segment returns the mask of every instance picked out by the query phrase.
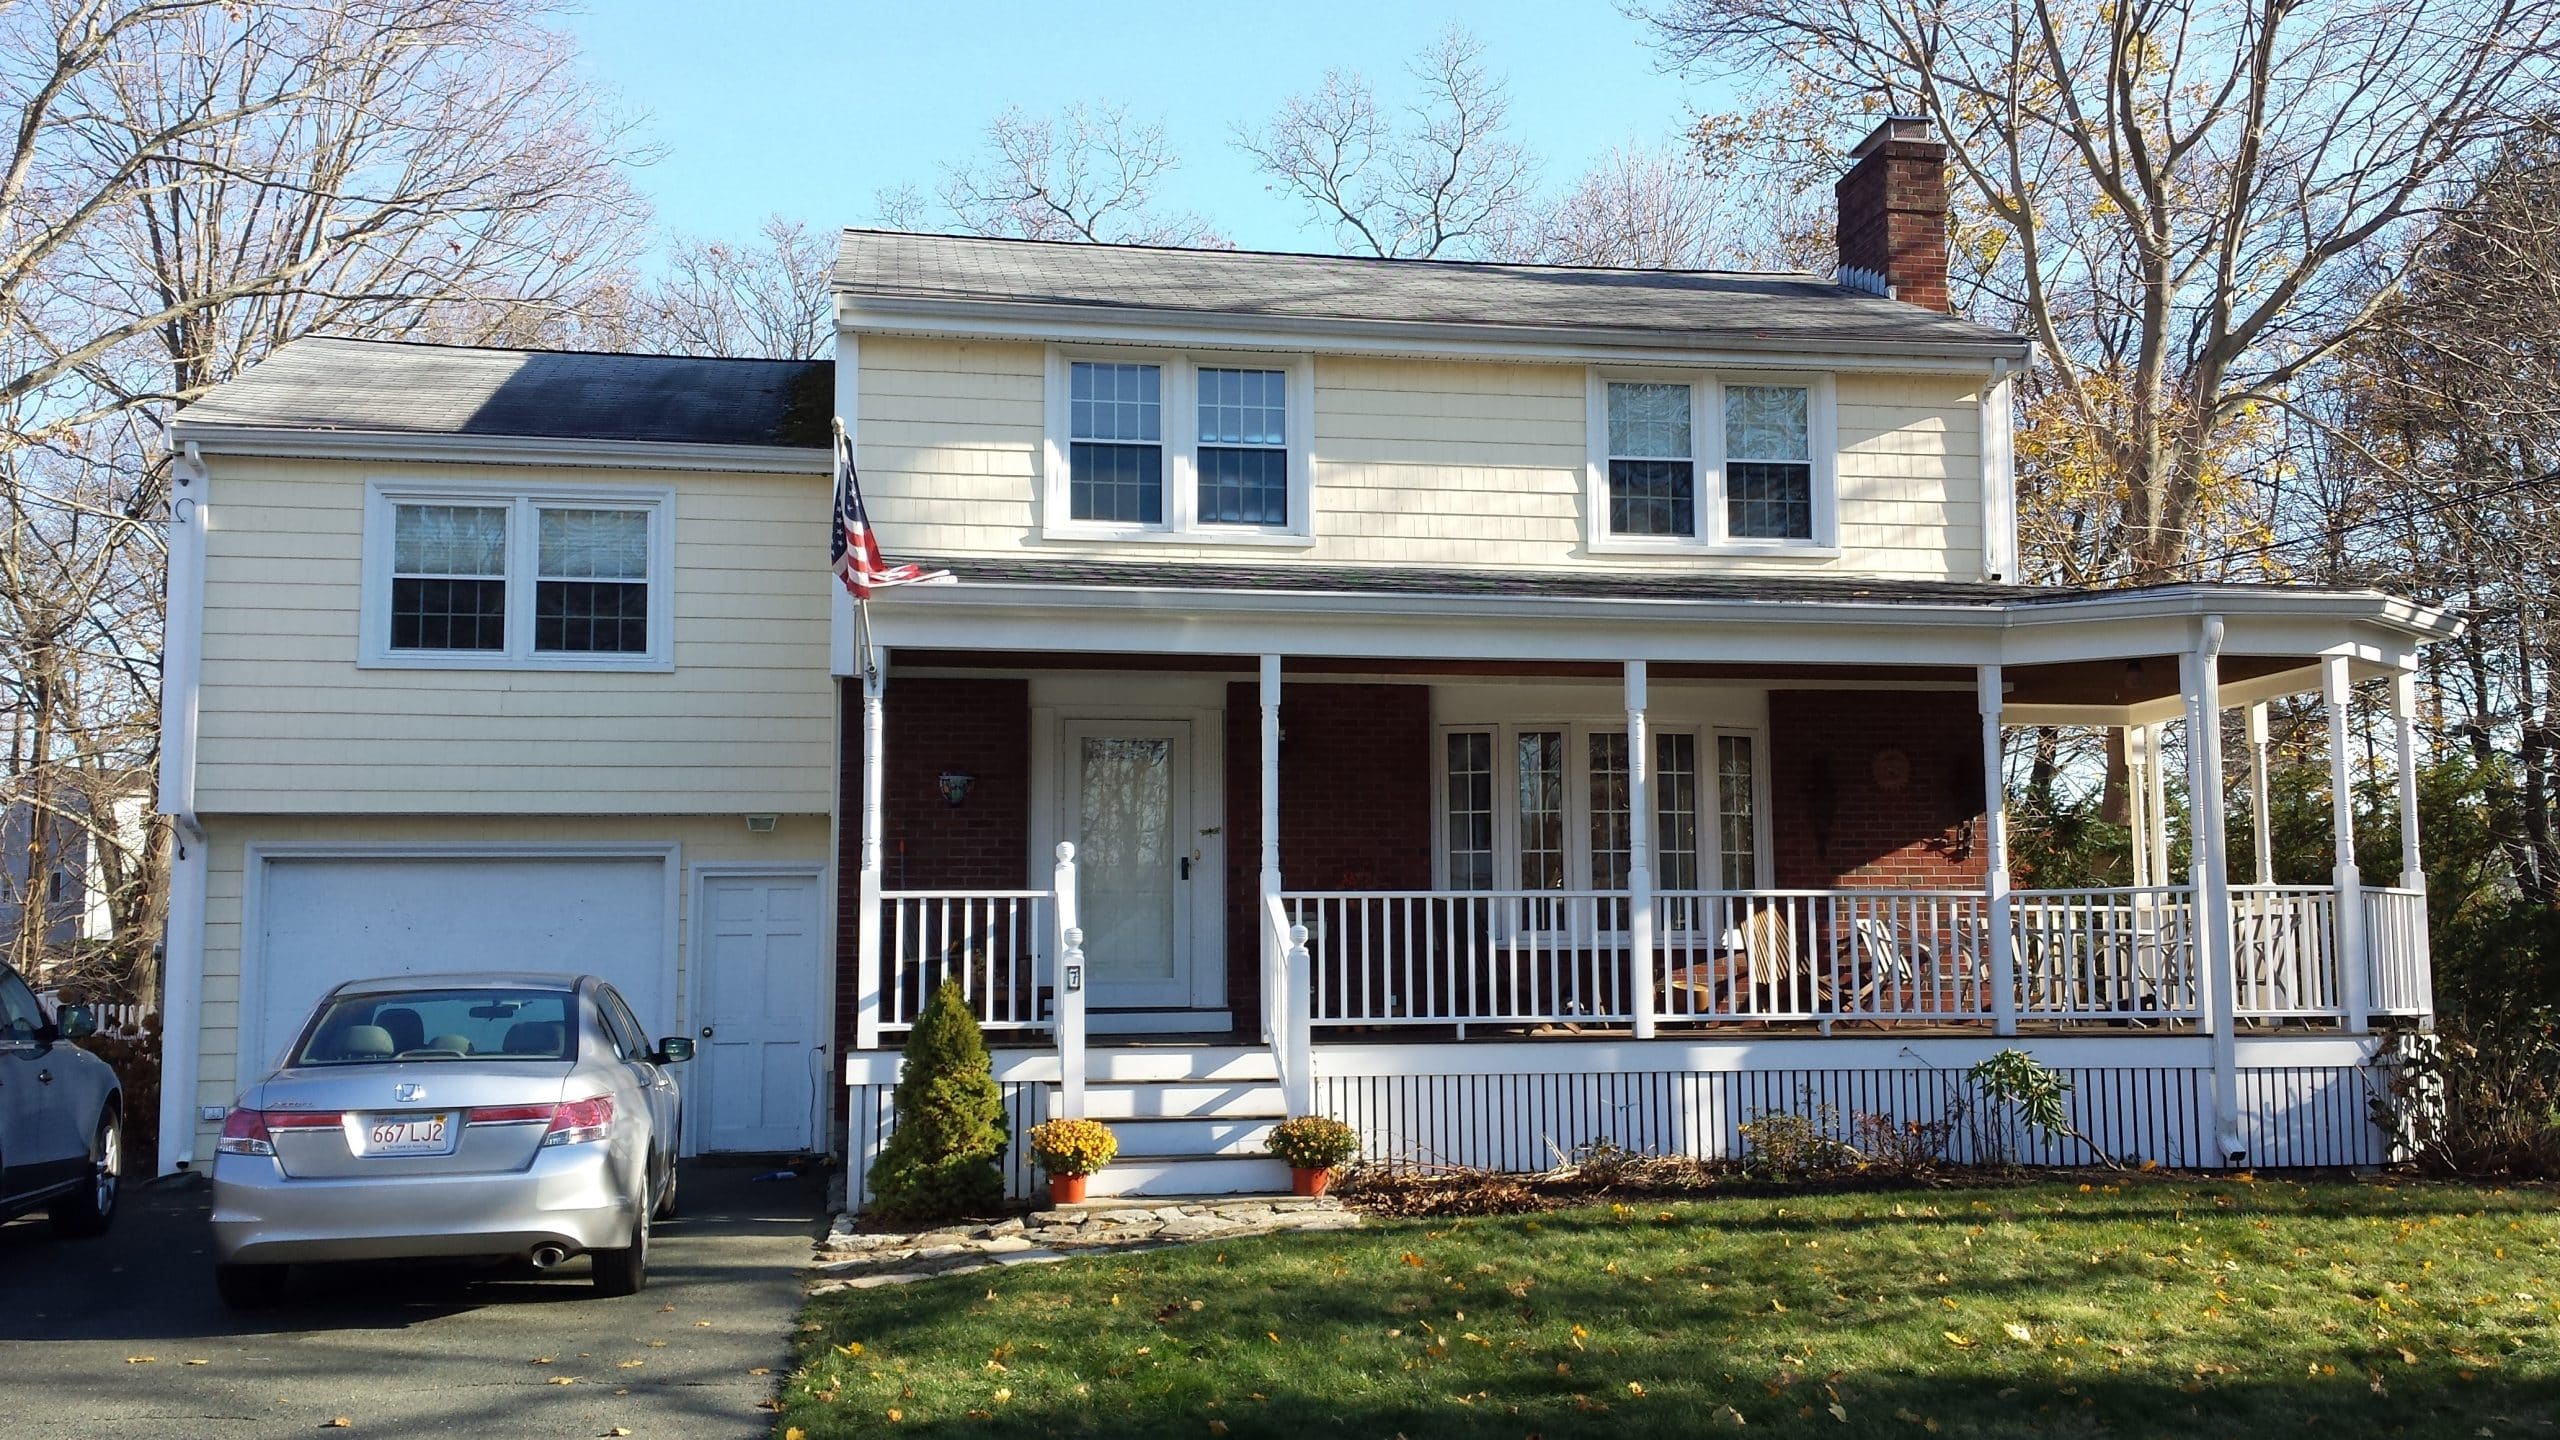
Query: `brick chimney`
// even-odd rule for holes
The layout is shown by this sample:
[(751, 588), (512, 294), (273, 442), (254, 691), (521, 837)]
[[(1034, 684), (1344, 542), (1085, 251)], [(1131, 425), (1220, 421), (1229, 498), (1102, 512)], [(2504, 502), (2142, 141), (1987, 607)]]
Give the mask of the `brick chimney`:
[(1945, 150), (1925, 119), (1891, 115), (1851, 151), (1855, 166), (1836, 184), (1838, 281), (1846, 286), (1940, 312), (1949, 311)]

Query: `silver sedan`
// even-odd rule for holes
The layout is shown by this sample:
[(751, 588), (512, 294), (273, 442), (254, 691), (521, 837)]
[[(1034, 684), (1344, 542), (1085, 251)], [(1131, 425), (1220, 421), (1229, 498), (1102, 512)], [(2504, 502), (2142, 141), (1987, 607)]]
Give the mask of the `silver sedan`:
[(585, 1253), (599, 1293), (627, 1296), (645, 1285), (650, 1219), (673, 1212), (679, 1139), (678, 1091), (669, 1067), (691, 1057), (692, 1043), (679, 1037), (650, 1040), (614, 987), (592, 976), (474, 973), (356, 981), (338, 986), (319, 1004), (281, 1065), (248, 1088), (227, 1118), (211, 1174), (219, 1292), (234, 1307), (264, 1306), (281, 1298), (290, 1264), (437, 1257), (513, 1257), (545, 1270)]

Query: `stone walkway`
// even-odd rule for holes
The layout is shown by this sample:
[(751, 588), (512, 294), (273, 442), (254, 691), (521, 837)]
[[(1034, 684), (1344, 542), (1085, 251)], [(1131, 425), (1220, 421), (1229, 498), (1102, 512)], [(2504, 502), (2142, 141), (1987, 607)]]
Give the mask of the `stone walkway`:
[(818, 1246), (812, 1294), (898, 1284), (1016, 1264), (1058, 1262), (1079, 1251), (1146, 1248), (1289, 1231), (1322, 1231), (1358, 1228), (1362, 1219), (1332, 1198), (1237, 1197), (1160, 1201), (1129, 1198), (1093, 1201), (984, 1225), (949, 1226), (914, 1233), (861, 1230), (858, 1217), (840, 1214)]

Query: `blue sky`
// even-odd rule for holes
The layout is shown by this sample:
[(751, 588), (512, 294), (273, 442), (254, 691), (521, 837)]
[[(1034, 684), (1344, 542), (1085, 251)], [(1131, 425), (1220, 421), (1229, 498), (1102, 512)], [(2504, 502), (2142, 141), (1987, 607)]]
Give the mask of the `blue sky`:
[(1009, 104), (1048, 114), (1076, 100), (1125, 102), (1134, 116), (1160, 120), (1184, 164), (1161, 189), (1163, 203), (1203, 214), (1244, 247), (1283, 249), (1325, 248), (1327, 232), (1275, 195), (1228, 142), (1233, 125), (1263, 121), (1286, 96), (1314, 87), (1329, 67), (1367, 72), (1386, 104), (1406, 94), (1405, 63), (1455, 18), (1486, 43), (1489, 66), (1509, 78), (1514, 133), (1544, 158), (1546, 184), (1562, 186), (1613, 145), (1659, 141), (1715, 97), (1695, 80), (1659, 73), (1643, 27), (1601, 0), (1484, 0), (1468, 5), (1408, 5), (1389, 0), (1292, 0), (1284, 5), (1122, 3), (830, 3), (826, 0), (600, 0), (571, 22), (591, 74), (647, 119), (644, 133), (667, 153), (638, 179), (670, 230), (741, 237), (774, 211), (826, 228), (867, 221), (877, 190), (905, 182), (932, 191), (942, 162), (972, 153), (987, 122)]

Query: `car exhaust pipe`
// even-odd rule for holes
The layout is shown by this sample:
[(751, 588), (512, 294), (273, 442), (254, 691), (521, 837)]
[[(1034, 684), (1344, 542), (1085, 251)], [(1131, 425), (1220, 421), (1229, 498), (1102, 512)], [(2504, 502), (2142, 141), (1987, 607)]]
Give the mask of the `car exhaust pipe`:
[(566, 1247), (555, 1243), (547, 1243), (534, 1248), (530, 1256), (531, 1264), (538, 1270), (547, 1270), (560, 1264), (569, 1256)]

